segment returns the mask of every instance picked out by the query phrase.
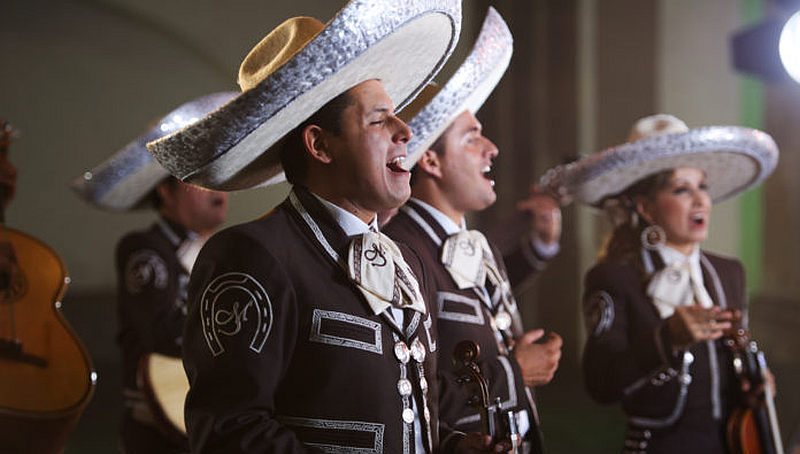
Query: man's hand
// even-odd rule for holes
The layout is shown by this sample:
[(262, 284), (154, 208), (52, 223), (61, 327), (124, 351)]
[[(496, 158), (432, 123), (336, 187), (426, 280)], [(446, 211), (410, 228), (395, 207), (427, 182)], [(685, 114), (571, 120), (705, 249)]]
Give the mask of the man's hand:
[(545, 330), (537, 329), (526, 333), (515, 342), (514, 355), (522, 371), (523, 379), (526, 386), (541, 386), (550, 382), (554, 375), (561, 357), (562, 338), (554, 332), (550, 332), (545, 342), (541, 343), (535, 342), (543, 337)]
[(532, 185), (528, 198), (522, 200), (517, 203), (517, 209), (530, 212), (532, 221), (532, 231), (536, 238), (544, 244), (550, 244), (557, 243), (560, 238), (562, 226), (561, 219), (561, 213), (558, 202), (552, 197), (539, 189), (537, 184)]
[(455, 447), (455, 453), (460, 454), (498, 453), (507, 452), (511, 450), (511, 443), (508, 441), (503, 441), (498, 443), (493, 446), (491, 437), (477, 432), (473, 432), (468, 434), (467, 434), (465, 438), (461, 439)]
[(717, 306), (709, 308), (704, 308), (698, 305), (692, 306), (680, 306), (675, 308), (675, 312), (667, 320), (667, 326), (671, 335), (673, 349), (684, 349), (699, 341), (720, 339), (725, 331), (731, 328), (734, 315), (730, 310), (724, 310)]

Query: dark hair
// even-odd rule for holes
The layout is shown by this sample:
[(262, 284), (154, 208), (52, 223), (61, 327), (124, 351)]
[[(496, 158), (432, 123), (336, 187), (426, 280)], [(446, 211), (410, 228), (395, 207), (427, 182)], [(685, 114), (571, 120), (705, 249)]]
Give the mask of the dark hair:
[(158, 210), (164, 205), (164, 201), (159, 194), (157, 188), (162, 184), (168, 184), (170, 191), (176, 187), (179, 180), (175, 176), (169, 175), (164, 179), (159, 182), (150, 192), (146, 197), (149, 204), (153, 209)]
[(308, 170), (308, 164), (302, 134), (304, 129), (310, 125), (315, 125), (336, 135), (340, 135), (342, 128), (342, 115), (345, 109), (353, 104), (353, 99), (347, 90), (328, 102), (304, 122), (287, 134), (280, 146), (279, 155), (287, 181), (292, 184), (303, 184)]
[[(659, 191), (667, 187), (674, 173), (674, 169), (668, 169), (646, 177), (633, 184), (619, 195), (615, 197), (622, 205), (621, 209), (625, 210), (628, 215), (627, 219), (615, 228), (605, 241), (598, 254), (599, 261), (607, 261), (625, 259), (636, 253), (641, 246), (641, 233), (649, 224), (639, 216), (632, 216), (636, 211), (636, 197), (640, 196), (652, 201)], [(633, 219), (639, 220), (634, 224)]]
[[(445, 142), (447, 134), (448, 134), (453, 126), (452, 122), (436, 139), (428, 148), (436, 153), (440, 157), (445, 154)], [(409, 185), (413, 186), (418, 175), (420, 171), (419, 166), (415, 165), (411, 171)]]

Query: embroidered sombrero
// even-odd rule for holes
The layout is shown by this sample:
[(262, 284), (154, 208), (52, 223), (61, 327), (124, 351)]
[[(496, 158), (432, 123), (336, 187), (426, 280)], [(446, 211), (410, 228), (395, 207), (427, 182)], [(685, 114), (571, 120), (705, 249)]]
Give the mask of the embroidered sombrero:
[(680, 120), (673, 116), (661, 114), (644, 118), (638, 121), (632, 131), (629, 142), (583, 158), (576, 162), (554, 168), (545, 173), (541, 182), (543, 186), (572, 197), (578, 201), (589, 205), (598, 206), (607, 198), (620, 194), (634, 183), (652, 174), (678, 167), (694, 167), (704, 171), (709, 185), (709, 195), (714, 202), (725, 200), (758, 184), (775, 169), (778, 159), (778, 148), (770, 135), (759, 130), (736, 126), (709, 126), (690, 129)]
[(253, 48), (240, 67), (239, 83), (243, 91), (238, 97), (198, 123), (148, 145), (149, 150), (171, 173), (182, 180), (212, 189), (232, 191), (268, 184), (284, 179), (277, 146), (282, 138), (329, 101), (353, 86), (370, 79), (379, 79), (398, 111), (414, 97), (442, 66), (454, 48), (460, 31), (461, 17), (461, 0), (352, 0), (325, 25), (311, 18), (292, 18), (280, 25)]
[(159, 164), (147, 150), (146, 143), (169, 134), (197, 121), (235, 97), (239, 93), (233, 92), (222, 92), (204, 96), (184, 104), (164, 116), (155, 125), (103, 162), (72, 181), (71, 187), (79, 196), (98, 208), (111, 211), (123, 211), (146, 206), (145, 200), (148, 194), (165, 178), (169, 176), (169, 172)]
[(494, 8), (490, 7), (485, 18), (479, 35), (469, 55), (443, 87), (431, 84), (405, 109), (400, 113), (400, 117), (407, 121), (414, 134), (407, 145), (408, 155), (403, 166), (410, 170), (422, 155), (460, 114), (467, 110), (474, 114), (483, 104), (504, 74), (509, 64), (513, 49), (513, 38), (504, 20)]

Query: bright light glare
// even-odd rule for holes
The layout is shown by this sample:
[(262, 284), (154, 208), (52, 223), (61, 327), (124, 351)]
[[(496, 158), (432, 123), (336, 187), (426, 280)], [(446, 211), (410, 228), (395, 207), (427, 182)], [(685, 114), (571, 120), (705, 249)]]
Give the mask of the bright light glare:
[(791, 77), (800, 84), (800, 10), (791, 16), (784, 26), (781, 32), (779, 42), (779, 52), (782, 64)]

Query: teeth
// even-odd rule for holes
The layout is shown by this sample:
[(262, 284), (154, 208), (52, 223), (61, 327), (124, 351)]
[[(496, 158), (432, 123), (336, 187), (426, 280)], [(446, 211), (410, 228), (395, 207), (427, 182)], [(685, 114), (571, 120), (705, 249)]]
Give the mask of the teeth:
[(396, 164), (398, 165), (404, 162), (406, 158), (405, 156), (399, 156), (390, 161), (391, 164)]
[(483, 173), (487, 173), (491, 171), (491, 166), (485, 166), (482, 170)]
[(490, 184), (493, 188), (495, 186), (495, 182), (494, 180), (490, 180)]

